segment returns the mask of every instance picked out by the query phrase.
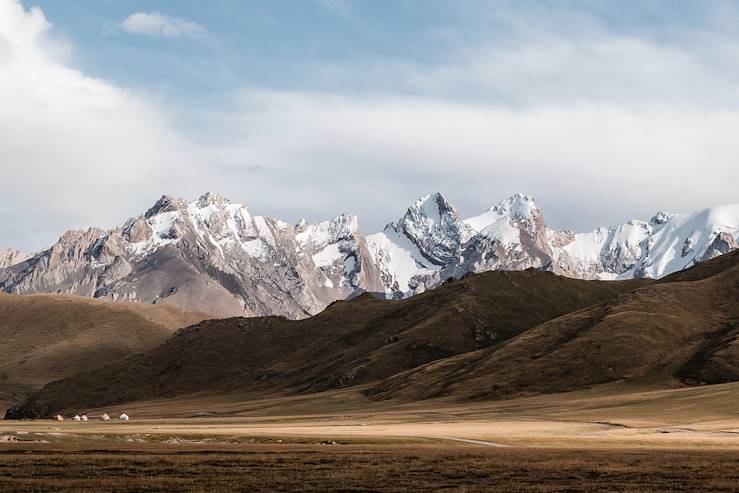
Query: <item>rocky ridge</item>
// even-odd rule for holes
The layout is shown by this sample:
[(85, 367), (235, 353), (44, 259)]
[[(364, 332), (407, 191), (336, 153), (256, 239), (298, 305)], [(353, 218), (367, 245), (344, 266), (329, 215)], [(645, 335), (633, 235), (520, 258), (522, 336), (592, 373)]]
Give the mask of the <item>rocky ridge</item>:
[(31, 256), (25, 253), (18, 250), (10, 248), (12, 249), (0, 249), (0, 268), (8, 267), (17, 263), (21, 262)]
[(149, 303), (169, 303), (190, 309), (221, 316), (278, 314), (291, 318), (302, 318), (317, 312), (333, 301), (349, 297), (359, 289), (381, 291), (382, 287), (355, 217), (345, 213), (322, 223), (290, 225), (275, 219), (251, 215), (246, 207), (231, 203), (219, 195), (207, 193), (193, 203), (163, 195), (145, 214), (129, 220), (121, 227), (108, 231), (97, 228), (67, 232), (50, 248), (28, 259), (0, 271), (0, 289), (10, 293), (63, 292), (99, 298), (121, 299)]
[(0, 290), (13, 293), (62, 292), (102, 298), (131, 300), (148, 303), (167, 303), (220, 316), (241, 315), (277, 315), (299, 319), (322, 311), (329, 303), (368, 291), (396, 299), (418, 294), (451, 278), (484, 271), (536, 268), (580, 279), (658, 278), (737, 248), (739, 233), (739, 204), (715, 207), (691, 213), (679, 214), (657, 213), (648, 221), (635, 220), (581, 234), (549, 228), (533, 197), (517, 193), (479, 215), (465, 219), (439, 192), (416, 200), (399, 220), (389, 223), (382, 232), (363, 236), (356, 216), (345, 214), (313, 225), (300, 220), (295, 226), (273, 218), (252, 215), (248, 209), (211, 192), (192, 202), (163, 195), (145, 214), (130, 219), (121, 227), (108, 231), (97, 228), (67, 232), (48, 249), (0, 268)]

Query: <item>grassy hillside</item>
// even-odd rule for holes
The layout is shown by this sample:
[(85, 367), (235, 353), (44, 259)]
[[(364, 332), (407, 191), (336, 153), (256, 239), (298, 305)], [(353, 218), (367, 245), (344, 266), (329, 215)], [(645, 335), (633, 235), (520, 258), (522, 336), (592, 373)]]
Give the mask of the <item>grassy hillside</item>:
[(96, 367), (161, 344), (176, 329), (203, 320), (203, 315), (188, 312), (172, 306), (108, 302), (70, 295), (38, 295), (22, 296), (0, 293), (0, 413), (4, 402), (14, 402), (50, 381), (69, 376), (82, 370)]
[(739, 251), (735, 251), (664, 280), (621, 295), (610, 301), (546, 322), (500, 345), (450, 358), (417, 368), (389, 379), (369, 390), (368, 394), (378, 398), (400, 398), (413, 400), (449, 396), (459, 399), (492, 399), (536, 393), (550, 393), (578, 389), (610, 382), (640, 382), (670, 387), (684, 384), (721, 383), (739, 379)]
[(429, 362), (499, 344), (538, 324), (580, 308), (604, 301), (643, 285), (644, 281), (608, 282), (574, 280), (534, 270), (513, 272), (489, 272), (448, 283), (436, 289), (403, 301), (378, 300), (366, 295), (344, 302), (336, 302), (319, 315), (306, 320), (292, 321), (276, 317), (246, 319), (240, 318), (204, 322), (184, 330), (161, 346), (119, 362), (49, 384), (14, 412), (12, 416), (42, 416), (64, 409), (80, 409), (131, 401), (201, 392), (248, 392), (255, 396), (273, 393), (306, 393), (377, 381)]

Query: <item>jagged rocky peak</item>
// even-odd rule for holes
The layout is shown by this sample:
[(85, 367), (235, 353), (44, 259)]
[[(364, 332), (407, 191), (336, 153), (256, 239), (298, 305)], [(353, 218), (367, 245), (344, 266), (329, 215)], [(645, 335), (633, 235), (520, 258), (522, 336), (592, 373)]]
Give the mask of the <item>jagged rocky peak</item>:
[(496, 213), (501, 217), (508, 217), (514, 222), (523, 226), (533, 234), (542, 230), (546, 227), (543, 219), (543, 215), (533, 196), (518, 193), (502, 201), (490, 210)]
[(496, 241), (501, 244), (514, 245), (525, 243), (534, 247), (543, 254), (548, 249), (547, 242), (547, 228), (542, 214), (533, 197), (529, 195), (518, 193), (498, 203), (480, 215), (469, 218), (463, 221), (481, 238), (485, 238)]
[(726, 232), (719, 232), (710, 244), (701, 258), (700, 261), (705, 261), (739, 248), (739, 242), (730, 234)]
[(421, 253), (432, 263), (439, 265), (454, 261), (458, 258), (461, 245), (470, 238), (470, 228), (460, 220), (460, 216), (456, 208), (439, 192), (422, 197), (409, 207), (404, 216), (393, 227), (407, 236), (418, 248)]
[(8, 267), (24, 261), (31, 256), (21, 251), (16, 249), (11, 248), (9, 249), (0, 249), (0, 268)]
[(307, 224), (305, 220), (301, 220), (296, 227), (296, 239), (299, 243), (304, 245), (310, 243), (317, 247), (330, 243), (334, 243), (341, 240), (352, 238), (355, 234), (359, 232), (359, 224), (358, 217), (347, 213), (343, 213), (332, 219), (323, 221), (315, 224)]
[(167, 212), (172, 212), (181, 210), (187, 207), (187, 203), (185, 200), (172, 197), (168, 195), (164, 195), (159, 199), (158, 199), (152, 207), (145, 212), (144, 217), (149, 218), (156, 215)]
[(668, 213), (663, 211), (659, 211), (650, 218), (649, 223), (653, 225), (662, 225), (668, 222), (675, 214)]
[(306, 219), (302, 218), (300, 218), (296, 223), (294, 227), (296, 232), (298, 233), (303, 232), (306, 228), (308, 224)]
[(520, 220), (530, 220), (541, 213), (537, 205), (533, 196), (517, 193), (502, 201), (490, 209), (502, 216), (507, 215)]
[(408, 209), (402, 221), (410, 226), (421, 225), (428, 227), (432, 227), (436, 225), (455, 222), (459, 220), (459, 214), (455, 207), (447, 201), (445, 197), (440, 193), (436, 193), (428, 194), (420, 198), (412, 205)]
[(427, 195), (414, 202), (397, 221), (389, 223), (382, 232), (363, 236), (356, 216), (346, 213), (312, 225), (301, 219), (294, 227), (271, 217), (252, 216), (246, 208), (210, 191), (192, 202), (164, 195), (146, 212), (109, 231), (97, 228), (69, 231), (47, 249), (26, 259), (25, 255), (0, 249), (0, 289), (14, 293), (63, 292), (144, 302), (169, 303), (222, 315), (282, 315), (296, 319), (318, 312), (334, 300), (348, 297), (360, 291), (384, 292), (387, 297), (400, 298), (419, 293), (450, 278), (487, 270), (513, 270), (535, 267), (578, 278), (607, 279), (662, 276), (739, 247), (739, 203), (682, 214), (657, 213), (648, 221), (633, 221), (578, 234), (548, 228), (533, 196), (516, 193), (479, 215), (464, 219), (440, 192)]
[(199, 208), (205, 208), (212, 205), (221, 208), (230, 204), (229, 200), (221, 195), (213, 192), (208, 191), (197, 199), (196, 203)]

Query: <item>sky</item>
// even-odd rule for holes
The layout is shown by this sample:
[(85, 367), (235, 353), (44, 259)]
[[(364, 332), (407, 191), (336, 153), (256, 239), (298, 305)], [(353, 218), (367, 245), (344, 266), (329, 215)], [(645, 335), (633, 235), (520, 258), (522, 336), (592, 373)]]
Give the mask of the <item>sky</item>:
[(358, 215), (364, 232), (373, 232), (402, 215), (409, 204), (426, 193), (440, 191), (466, 216), (476, 215), (516, 192), (534, 194), (549, 226), (583, 231), (636, 218), (647, 219), (659, 210), (680, 212), (739, 202), (739, 3), (731, 1), (645, 0), (641, 2), (553, 0), (278, 0), (272, 1), (0, 0), (0, 246), (32, 251), (46, 247), (68, 229), (96, 226), (112, 228), (147, 210), (163, 193), (193, 200), (206, 191), (217, 192), (257, 213), (289, 221), (326, 219), (347, 211)]

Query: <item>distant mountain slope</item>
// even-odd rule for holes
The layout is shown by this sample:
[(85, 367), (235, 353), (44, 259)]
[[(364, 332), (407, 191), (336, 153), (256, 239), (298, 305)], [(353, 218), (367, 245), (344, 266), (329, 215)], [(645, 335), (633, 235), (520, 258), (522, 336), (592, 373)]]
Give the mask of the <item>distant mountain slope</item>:
[(367, 295), (333, 304), (320, 314), (305, 320), (292, 321), (277, 317), (239, 318), (205, 322), (183, 330), (161, 346), (117, 363), (51, 383), (11, 414), (16, 417), (47, 415), (59, 409), (81, 409), (150, 398), (200, 392), (250, 392), (258, 396), (275, 392), (302, 393), (376, 381), (431, 361), (493, 345), (506, 340), (542, 322), (644, 285), (645, 281), (604, 282), (575, 280), (531, 269), (517, 272), (491, 272), (467, 277), (403, 301), (379, 300)]
[(734, 251), (685, 271), (598, 305), (577, 311), (542, 324), (500, 345), (435, 362), (395, 376), (374, 387), (367, 393), (377, 398), (423, 399), (450, 395), (459, 399), (487, 399), (534, 393), (566, 391), (609, 382), (628, 381), (670, 386), (679, 384), (718, 383), (739, 380), (739, 251)]
[(103, 298), (169, 304), (222, 316), (253, 316), (278, 315), (297, 320), (320, 312), (331, 302), (371, 291), (397, 300), (421, 293), (449, 278), (487, 271), (537, 268), (579, 279), (603, 279), (660, 278), (739, 247), (739, 204), (715, 207), (687, 214), (656, 213), (649, 221), (636, 220), (579, 234), (549, 228), (533, 197), (517, 193), (482, 213), (466, 219), (438, 192), (420, 198), (409, 207), (401, 218), (388, 224), (382, 232), (364, 236), (357, 217), (346, 213), (312, 225), (300, 220), (295, 226), (269, 217), (252, 215), (247, 208), (208, 192), (192, 203), (163, 195), (147, 212), (108, 232), (99, 228), (66, 232), (53, 246), (26, 259), (23, 255), (0, 254), (0, 290), (17, 294), (60, 292)]
[(19, 296), (0, 293), (0, 413), (3, 401), (16, 401), (32, 390), (39, 388), (49, 381), (69, 376), (81, 370), (93, 368), (160, 344), (178, 328), (203, 320), (204, 315), (188, 312), (172, 306), (106, 302), (69, 295), (45, 295)]
[(64, 292), (94, 297), (169, 304), (222, 316), (246, 315), (251, 316), (276, 314), (294, 318), (302, 318), (321, 310), (332, 301), (349, 297), (359, 290), (383, 291), (368, 253), (355, 216), (343, 215), (322, 223), (289, 225), (279, 220), (253, 215), (242, 205), (234, 204), (216, 194), (208, 193), (191, 202), (164, 196), (143, 215), (129, 220), (122, 227), (107, 231), (96, 228), (65, 233), (55, 245), (25, 261), (0, 271), (0, 289), (13, 293)]
[(389, 294), (394, 297), (403, 297), (422, 292), (449, 277), (458, 277), (467, 273), (494, 270), (518, 270), (533, 267), (580, 279), (605, 279), (659, 278), (738, 248), (739, 228), (739, 204), (715, 207), (691, 213), (679, 214), (656, 213), (649, 221), (632, 220), (622, 225), (599, 228), (591, 232), (576, 234), (569, 231), (551, 229), (546, 225), (543, 214), (531, 196), (517, 194), (499, 203), (478, 216), (462, 219), (456, 209), (439, 193), (423, 197), (411, 206), (401, 219), (387, 225), (383, 232), (367, 236), (368, 245)]
[(15, 249), (0, 249), (0, 268), (8, 267), (15, 264), (24, 261), (31, 256)]

